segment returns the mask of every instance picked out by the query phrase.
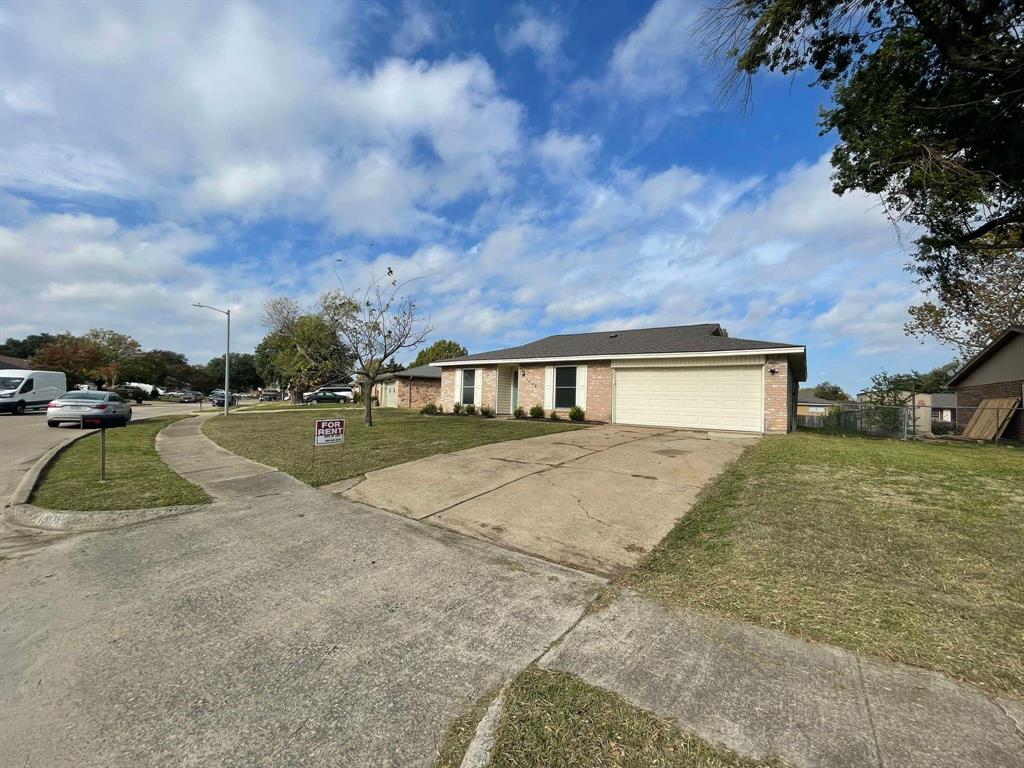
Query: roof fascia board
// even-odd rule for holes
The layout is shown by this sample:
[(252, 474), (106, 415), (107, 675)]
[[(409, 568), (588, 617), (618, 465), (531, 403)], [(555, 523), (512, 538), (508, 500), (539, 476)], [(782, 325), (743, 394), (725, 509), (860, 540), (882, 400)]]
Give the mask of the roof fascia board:
[(565, 361), (616, 360), (683, 358), (731, 356), (785, 354), (806, 354), (806, 347), (781, 347), (758, 349), (693, 352), (628, 354), (608, 355), (590, 355), (520, 358), (511, 358), (432, 362), (430, 365), (435, 367), (504, 364), (517, 363), (549, 363)]

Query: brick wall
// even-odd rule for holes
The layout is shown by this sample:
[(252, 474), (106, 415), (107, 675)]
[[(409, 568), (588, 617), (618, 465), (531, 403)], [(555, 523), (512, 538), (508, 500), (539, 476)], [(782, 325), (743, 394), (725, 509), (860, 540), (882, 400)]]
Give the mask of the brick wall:
[(445, 412), (451, 412), (454, 402), (456, 402), (455, 391), (455, 368), (449, 367), (443, 367), (442, 371), (441, 388), (438, 400), (438, 404), (442, 407)]
[[(767, 357), (764, 367), (764, 432), (768, 434), (783, 434), (789, 432), (792, 391), (787, 359)], [(769, 373), (769, 369), (774, 369), (778, 372), (773, 375)]]
[[(586, 362), (579, 363), (587, 366), (587, 400), (585, 412), (587, 420), (611, 422), (612, 370), (609, 361)], [(535, 405), (544, 406), (544, 392), (545, 364), (540, 364), (521, 365), (519, 383), (519, 404), (528, 414), (531, 407)], [(567, 415), (569, 409), (558, 409), (563, 415)]]
[[(476, 393), (475, 404), (478, 408), (482, 405), (489, 405), (492, 410), (496, 410), (496, 385), (497, 367), (493, 366), (477, 366), (473, 368), (482, 370), (481, 392)], [(455, 402), (461, 402), (461, 392), (455, 392), (456, 376), (456, 367), (443, 367), (440, 392), (435, 401), (443, 407), (446, 412), (450, 412)]]
[(419, 409), (429, 402), (437, 403), (440, 398), (441, 381), (434, 379), (418, 379), (396, 378), (396, 407)]
[[(966, 427), (981, 401), (987, 398), (998, 398), (1021, 397), (1021, 388), (1024, 384), (1023, 380), (977, 385), (956, 387), (957, 399), (957, 422), (961, 431)], [(1014, 439), (1024, 439), (1024, 417), (1018, 403), (1018, 409), (1003, 434), (1003, 438)]]

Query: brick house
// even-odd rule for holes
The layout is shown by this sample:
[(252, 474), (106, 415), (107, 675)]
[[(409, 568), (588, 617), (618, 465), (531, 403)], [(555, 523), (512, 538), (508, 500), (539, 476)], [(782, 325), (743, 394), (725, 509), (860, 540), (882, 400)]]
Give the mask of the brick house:
[(1021, 400), (1024, 396), (1024, 326), (1011, 326), (954, 374), (948, 385), (956, 391), (956, 418), (958, 426), (962, 429), (967, 425), (981, 401), (987, 398), (1018, 398), (1018, 408), (1003, 433), (1004, 438), (1024, 440), (1024, 416), (1021, 409)]
[(435, 403), (439, 401), (441, 386), (441, 371), (437, 368), (426, 365), (407, 369), (384, 376), (375, 386), (375, 394), (381, 406), (420, 409), (428, 402)]
[(806, 379), (806, 349), (799, 345), (732, 338), (717, 324), (697, 325), (551, 336), (517, 347), (464, 356), (430, 364), (442, 371), (439, 403), (447, 411), (457, 402), (489, 406), (497, 415), (511, 414), (518, 405), (527, 411), (535, 405), (565, 416), (574, 405), (584, 409), (587, 419), (611, 423), (784, 434), (794, 428), (798, 383)]

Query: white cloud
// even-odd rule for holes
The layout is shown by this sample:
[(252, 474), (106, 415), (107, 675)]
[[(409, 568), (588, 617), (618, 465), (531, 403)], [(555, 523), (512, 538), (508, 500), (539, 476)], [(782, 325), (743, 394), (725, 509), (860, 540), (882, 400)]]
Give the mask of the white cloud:
[(520, 8), (518, 22), (513, 28), (499, 34), (499, 42), (505, 54), (510, 56), (521, 50), (527, 50), (535, 56), (540, 67), (549, 72), (555, 72), (565, 64), (562, 52), (562, 43), (566, 33), (562, 25), (553, 19), (543, 17), (533, 8)]
[(675, 0), (658, 0), (638, 27), (616, 46), (609, 65), (609, 79), (622, 95), (631, 100), (639, 100), (679, 93), (697, 87), (703, 95), (705, 88), (696, 82), (696, 75), (704, 58), (693, 35), (693, 26), (703, 8), (702, 4)]
[(392, 37), (391, 44), (392, 49), (397, 55), (405, 57), (413, 55), (427, 46), (436, 43), (442, 36), (442, 22), (437, 12), (419, 0), (403, 0), (401, 8), (401, 23)]
[(593, 157), (601, 147), (601, 140), (596, 135), (566, 134), (553, 129), (535, 142), (534, 149), (547, 173), (555, 178), (581, 176), (589, 173)]
[[(313, 219), (335, 215), (333, 229), (382, 232), (391, 220), (405, 234), (410, 220), (434, 220), (436, 209), (470, 194), (496, 195), (509, 187), (508, 168), (519, 160), (522, 108), (502, 93), (491, 69), (479, 55), (427, 63), (388, 59), (368, 72), (349, 61), (346, 41), (359, 35), (333, 37), (325, 48), (322, 29), (359, 29), (358, 5), (314, 5), (311, 14), (291, 14), (289, 7), (238, 2), (227, 4), (96, 4), (88, 13), (78, 3), (10, 8), (0, 83), (30, 83), (59, 119), (27, 114), (28, 90), (4, 90), (3, 180), (10, 188), (66, 195), (89, 192), (150, 201), (171, 217), (232, 213), (245, 219), (268, 214)], [(358, 226), (359, 200), (384, 200), (401, 186), (400, 177), (413, 180), (401, 191), (399, 202), (414, 212), (377, 213), (368, 227)], [(366, 170), (363, 159), (386, 157), (389, 171), (369, 176), (351, 176)], [(407, 16), (419, 19), (421, 40), (424, 7), (408, 5)], [(375, 191), (366, 187), (375, 177), (385, 185)], [(331, 199), (327, 207), (312, 201)]]

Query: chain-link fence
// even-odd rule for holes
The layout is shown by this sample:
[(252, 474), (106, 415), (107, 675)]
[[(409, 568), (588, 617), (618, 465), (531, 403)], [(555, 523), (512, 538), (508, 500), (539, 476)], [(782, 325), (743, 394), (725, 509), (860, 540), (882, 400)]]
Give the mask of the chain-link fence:
[(797, 414), (797, 426), (831, 434), (858, 434), (905, 439), (923, 437), (962, 436), (975, 415), (979, 415), (979, 421), (985, 432), (979, 439), (992, 439), (991, 434), (1001, 430), (1000, 440), (1024, 441), (1024, 408), (992, 407), (933, 408), (905, 405), (882, 405), (865, 402), (848, 402), (831, 407), (825, 413)]

